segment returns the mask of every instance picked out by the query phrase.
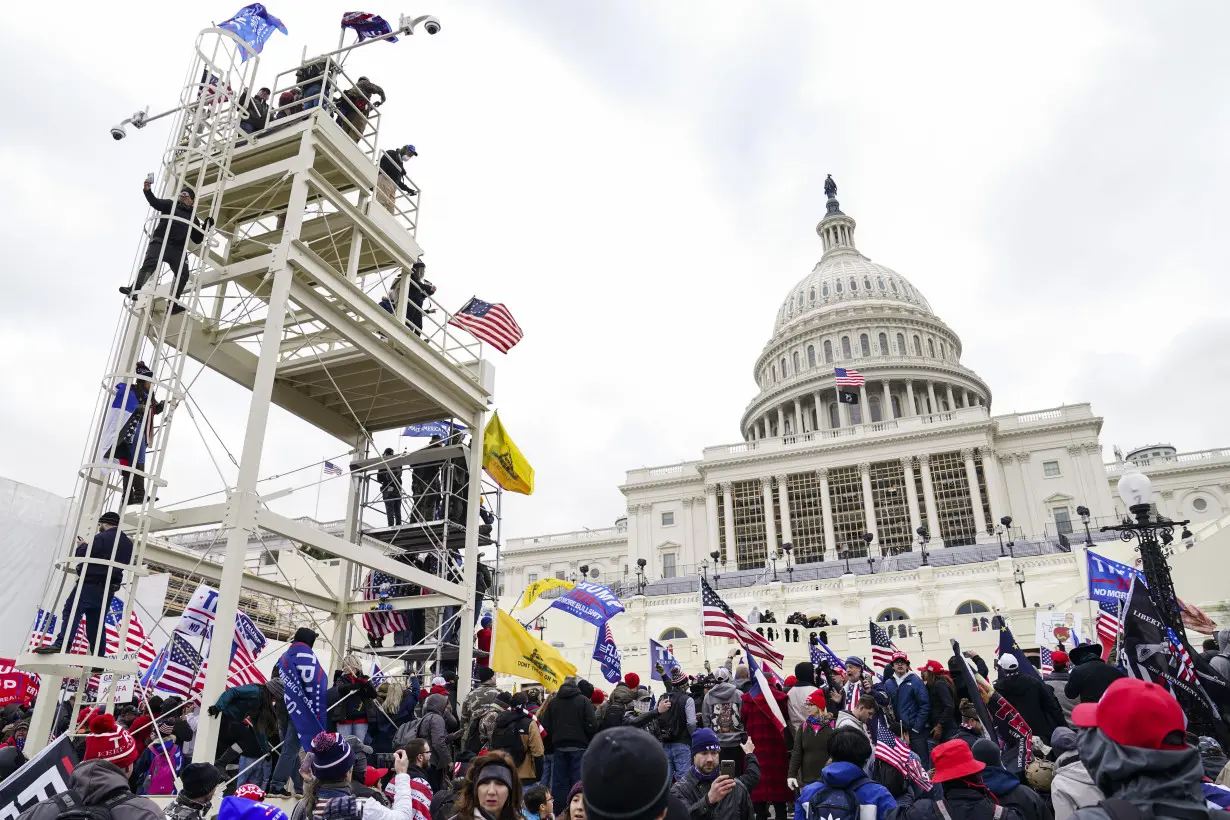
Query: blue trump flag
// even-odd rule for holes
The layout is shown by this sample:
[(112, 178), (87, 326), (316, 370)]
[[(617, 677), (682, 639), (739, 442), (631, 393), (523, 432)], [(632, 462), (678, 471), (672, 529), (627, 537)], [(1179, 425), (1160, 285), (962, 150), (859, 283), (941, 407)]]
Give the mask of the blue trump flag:
[(297, 642), (289, 646), (278, 662), (285, 691), (284, 698), (287, 711), (301, 742), (301, 748), (310, 749), (312, 739), (326, 728), (326, 693), (328, 688), (327, 677), (312, 648), (305, 643)]
[(434, 421), (412, 424), (405, 428), (401, 435), (408, 437), (429, 437), (434, 436), (447, 437), (457, 432), (464, 432), (468, 429), (465, 425), (448, 420), (438, 420)]
[(1014, 656), (1018, 661), (1020, 673), (1030, 675), (1041, 680), (1041, 675), (1021, 650), (1008, 626), (1001, 621), (999, 646), (997, 652), (997, 658), (1007, 654)]
[[(379, 37), (390, 34), (392, 30), (391, 25), (379, 15), (366, 12), (344, 12), (341, 22), (341, 27), (353, 29), (358, 36), (358, 41), (361, 42), (369, 38)], [(389, 37), (388, 42), (397, 42), (398, 37)]]
[[(288, 35), (288, 29), (278, 18), (273, 15), (260, 3), (254, 3), (242, 8), (231, 18), (217, 25), (217, 27), (231, 32), (252, 47), (257, 54), (261, 53), (264, 45), (276, 30)], [(247, 50), (241, 50), (241, 61), (246, 61), (250, 56)]]
[(621, 680), (621, 657), (614, 640), (612, 631), (608, 623), (599, 628), (597, 635), (596, 644), (593, 654), (593, 658), (599, 661), (604, 678), (610, 683), (615, 684)]
[(668, 675), (672, 669), (679, 666), (671, 651), (651, 638), (649, 642), (651, 655), (650, 666), (650, 679), (661, 681), (662, 677), (657, 671), (657, 664), (661, 663)]
[(578, 581), (574, 588), (554, 600), (550, 608), (558, 608), (600, 628), (613, 616), (624, 611), (624, 607), (608, 587), (584, 581)]
[(1091, 551), (1086, 551), (1090, 599), (1100, 604), (1106, 602), (1115, 604), (1115, 608), (1127, 600), (1133, 579), (1137, 579), (1143, 584), (1145, 580), (1143, 574), (1134, 568), (1105, 558)]

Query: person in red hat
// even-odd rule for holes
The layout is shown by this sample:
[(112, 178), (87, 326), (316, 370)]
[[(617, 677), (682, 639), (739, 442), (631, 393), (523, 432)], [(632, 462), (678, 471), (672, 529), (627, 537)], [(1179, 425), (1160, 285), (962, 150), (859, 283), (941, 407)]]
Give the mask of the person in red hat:
[(1052, 689), (1063, 712), (1067, 724), (1071, 726), (1071, 714), (1077, 699), (1067, 696), (1065, 689), (1070, 677), (1070, 659), (1068, 654), (1061, 650), (1056, 650), (1051, 653), (1053, 671), (1044, 677), (1044, 682)]
[(934, 820), (1024, 820), (1021, 812), (1014, 806), (1005, 806), (1000, 804), (991, 790), (984, 783), (981, 774), (987, 765), (975, 758), (969, 745), (958, 739), (939, 744), (932, 752), (933, 767), (932, 782), (943, 784), (943, 798), (934, 802), (936, 813)]
[(929, 660), (920, 669), (921, 676), (927, 691), (930, 703), (927, 723), (931, 739), (938, 743), (956, 738), (959, 727), (955, 688), (944, 666), (935, 660)]
[(1116, 820), (1121, 817), (1225, 818), (1225, 811), (1207, 809), (1201, 786), (1204, 773), (1198, 748), (1185, 744), (1186, 717), (1176, 699), (1159, 685), (1131, 678), (1121, 678), (1111, 683), (1098, 703), (1082, 703), (1073, 708), (1072, 719), (1078, 728), (1077, 750), (1091, 777), (1107, 798), (1098, 805), (1079, 809), (1070, 816), (1076, 820)]
[(898, 649), (891, 655), (891, 672), (886, 669), (884, 679), (885, 689), (892, 702), (893, 708), (901, 728), (909, 732), (909, 746), (920, 758), (923, 768), (929, 767), (929, 733), (928, 720), (930, 712), (930, 699), (927, 688), (920, 677), (911, 670), (908, 656)]
[(795, 734), (790, 757), (787, 786), (797, 792), (802, 785), (818, 780), (824, 768), (829, 763), (828, 744), (834, 731), (832, 715), (828, 711), (826, 699), (822, 689), (813, 689), (806, 702), (806, 717), (801, 730)]

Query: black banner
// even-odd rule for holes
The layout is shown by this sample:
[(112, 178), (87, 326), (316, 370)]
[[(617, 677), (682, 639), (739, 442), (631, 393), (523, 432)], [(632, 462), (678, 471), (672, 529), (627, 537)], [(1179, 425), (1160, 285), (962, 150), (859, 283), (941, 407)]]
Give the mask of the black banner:
[(70, 787), (69, 778), (78, 761), (77, 756), (67, 736), (62, 735), (50, 743), (37, 755), (0, 784), (0, 820), (14, 820), (24, 811), (34, 805), (55, 795), (68, 791)]

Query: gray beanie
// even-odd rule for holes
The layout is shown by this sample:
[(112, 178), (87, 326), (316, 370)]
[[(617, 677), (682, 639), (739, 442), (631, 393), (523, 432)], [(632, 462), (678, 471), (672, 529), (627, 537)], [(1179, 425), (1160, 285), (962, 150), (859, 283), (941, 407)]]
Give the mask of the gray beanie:
[(1077, 747), (1077, 735), (1073, 730), (1067, 727), (1057, 727), (1053, 732), (1050, 741), (1053, 750), (1057, 752), (1064, 752), (1075, 751)]

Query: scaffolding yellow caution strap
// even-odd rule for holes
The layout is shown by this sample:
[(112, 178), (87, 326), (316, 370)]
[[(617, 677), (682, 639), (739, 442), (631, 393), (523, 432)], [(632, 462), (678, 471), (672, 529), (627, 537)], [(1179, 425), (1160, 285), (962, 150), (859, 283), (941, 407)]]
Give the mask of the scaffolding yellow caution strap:
[(505, 490), (530, 495), (534, 492), (534, 470), (505, 431), (497, 412), (492, 417), (485, 430), (483, 438), (483, 467), (495, 482)]
[(541, 682), (550, 691), (558, 690), (565, 678), (576, 674), (577, 668), (561, 656), (558, 651), (547, 643), (534, 637), (513, 617), (497, 608), (497, 623), (495, 633), (495, 643), (490, 660), (491, 668), (495, 671)]

